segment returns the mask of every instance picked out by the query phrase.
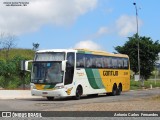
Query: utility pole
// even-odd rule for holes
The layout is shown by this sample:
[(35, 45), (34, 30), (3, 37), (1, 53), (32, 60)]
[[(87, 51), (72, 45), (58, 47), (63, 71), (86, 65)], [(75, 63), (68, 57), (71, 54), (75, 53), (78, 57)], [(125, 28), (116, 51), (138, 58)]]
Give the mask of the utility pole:
[(136, 15), (136, 19), (137, 29), (137, 33), (136, 37), (138, 41), (138, 67), (139, 77), (139, 81), (141, 77), (139, 76), (141, 75), (140, 72), (141, 74), (140, 69), (140, 57), (139, 48), (140, 50), (139, 45), (139, 40), (138, 27), (138, 12), (136, 3), (133, 3), (134, 7), (135, 5)]

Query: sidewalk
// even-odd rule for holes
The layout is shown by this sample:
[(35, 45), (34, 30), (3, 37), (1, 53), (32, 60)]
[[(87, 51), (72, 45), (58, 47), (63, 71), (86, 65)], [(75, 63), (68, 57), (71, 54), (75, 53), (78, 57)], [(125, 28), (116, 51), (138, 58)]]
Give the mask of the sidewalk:
[(43, 98), (40, 96), (31, 96), (31, 90), (0, 90), (0, 99), (19, 99), (34, 98)]

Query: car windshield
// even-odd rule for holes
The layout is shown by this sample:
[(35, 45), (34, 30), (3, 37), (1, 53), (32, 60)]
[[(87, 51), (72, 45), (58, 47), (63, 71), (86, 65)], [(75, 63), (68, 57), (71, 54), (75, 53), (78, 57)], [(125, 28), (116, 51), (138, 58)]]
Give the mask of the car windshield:
[(32, 83), (36, 83), (51, 84), (62, 83), (63, 81), (63, 72), (61, 70), (61, 62), (33, 62), (33, 66), (32, 70), (31, 81)]

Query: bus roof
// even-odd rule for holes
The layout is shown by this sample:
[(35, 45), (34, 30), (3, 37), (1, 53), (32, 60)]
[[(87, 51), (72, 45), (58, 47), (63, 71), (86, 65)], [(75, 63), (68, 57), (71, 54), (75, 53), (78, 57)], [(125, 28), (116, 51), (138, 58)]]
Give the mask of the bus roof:
[(78, 50), (72, 49), (48, 49), (46, 50), (40, 50), (36, 51), (36, 53), (40, 53), (49, 52), (76, 52)]
[(122, 54), (109, 53), (109, 52), (98, 50), (84, 49), (50, 49), (46, 50), (42, 50), (36, 51), (36, 53), (40, 53), (51, 52), (75, 52), (89, 54), (100, 55), (109, 56), (126, 57), (128, 58), (128, 55)]
[(98, 55), (111, 56), (123, 57), (127, 57), (128, 59), (128, 55), (123, 54), (119, 54), (111, 53), (105, 51), (97, 50), (83, 49), (75, 49), (79, 52), (80, 52), (88, 54), (94, 54)]

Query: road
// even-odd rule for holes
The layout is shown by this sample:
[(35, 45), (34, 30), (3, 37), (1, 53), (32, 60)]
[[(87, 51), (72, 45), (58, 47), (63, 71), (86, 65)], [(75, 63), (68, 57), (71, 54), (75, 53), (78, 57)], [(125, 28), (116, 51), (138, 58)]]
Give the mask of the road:
[[(81, 106), (82, 105), (84, 106), (93, 103), (95, 106), (95, 104), (104, 103), (112, 103), (117, 102), (115, 103), (126, 101), (130, 101), (134, 99), (138, 99), (143, 98), (143, 99), (152, 97), (158, 95), (160, 96), (160, 90), (158, 87), (157, 89), (147, 90), (140, 90), (136, 91), (122, 92), (123, 93), (119, 96), (112, 96), (100, 95), (97, 97), (90, 97), (84, 96), (79, 100), (74, 100), (71, 98), (60, 99), (56, 99), (53, 101), (49, 101), (45, 98), (19, 99), (12, 99), (0, 100), (0, 111), (60, 111), (61, 109), (62, 108), (66, 108), (63, 110), (71, 110), (72, 107), (77, 105)], [(74, 109), (72, 110), (77, 110), (75, 109)]]

